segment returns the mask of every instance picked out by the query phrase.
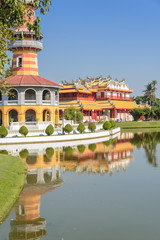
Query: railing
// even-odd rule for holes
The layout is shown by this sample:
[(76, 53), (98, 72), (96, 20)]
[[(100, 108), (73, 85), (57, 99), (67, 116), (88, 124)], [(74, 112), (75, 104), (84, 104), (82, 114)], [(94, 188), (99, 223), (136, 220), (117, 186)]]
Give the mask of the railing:
[(116, 100), (131, 101), (134, 99), (131, 97), (124, 97), (110, 96), (106, 96), (102, 97), (96, 97), (96, 100), (102, 100), (106, 99), (107, 101), (107, 99)]
[(25, 100), (25, 104), (36, 104), (36, 100)]
[(30, 40), (17, 40), (14, 42), (12, 42), (8, 44), (8, 47), (9, 49), (13, 48), (22, 47), (31, 47), (41, 50), (43, 49), (43, 43), (38, 41)]
[(8, 100), (8, 104), (13, 104), (14, 105), (18, 104), (18, 100)]
[(51, 104), (51, 100), (42, 100), (42, 103), (45, 104)]

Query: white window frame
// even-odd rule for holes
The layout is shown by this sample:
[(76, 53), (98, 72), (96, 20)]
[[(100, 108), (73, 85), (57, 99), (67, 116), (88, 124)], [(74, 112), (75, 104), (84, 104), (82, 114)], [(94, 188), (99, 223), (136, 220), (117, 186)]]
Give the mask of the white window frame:
[[(23, 67), (23, 57), (22, 56), (18, 56), (17, 58), (17, 62), (16, 63), (17, 67)], [(19, 59), (22, 59), (22, 66), (19, 66)]]

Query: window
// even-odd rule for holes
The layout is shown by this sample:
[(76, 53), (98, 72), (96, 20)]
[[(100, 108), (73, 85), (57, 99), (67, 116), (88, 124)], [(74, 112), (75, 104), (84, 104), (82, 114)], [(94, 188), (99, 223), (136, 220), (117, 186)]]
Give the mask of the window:
[(55, 91), (55, 101), (58, 101), (58, 91)]
[(23, 65), (23, 58), (24, 57), (20, 56), (17, 58), (17, 67), (22, 67)]
[(36, 56), (35, 60), (36, 68), (38, 68), (38, 60)]

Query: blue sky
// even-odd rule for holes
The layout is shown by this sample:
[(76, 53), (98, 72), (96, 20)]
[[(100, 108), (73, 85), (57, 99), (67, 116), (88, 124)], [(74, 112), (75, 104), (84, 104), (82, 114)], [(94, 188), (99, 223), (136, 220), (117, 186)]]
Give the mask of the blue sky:
[[(125, 78), (131, 89), (135, 90), (133, 95), (141, 95), (145, 85), (153, 80), (159, 81), (160, 71), (160, 0), (52, 0), (52, 5), (49, 12), (46, 16), (42, 16), (41, 31), (45, 36), (44, 41), (44, 47), (43, 51), (39, 53), (39, 74), (42, 76), (59, 83), (63, 80), (71, 80), (80, 77), (84, 78), (87, 76), (97, 76), (101, 75), (106, 76), (110, 75), (114, 78), (120, 79)], [(158, 93), (160, 91), (160, 87), (158, 86)], [(160, 97), (159, 93), (156, 95)]]

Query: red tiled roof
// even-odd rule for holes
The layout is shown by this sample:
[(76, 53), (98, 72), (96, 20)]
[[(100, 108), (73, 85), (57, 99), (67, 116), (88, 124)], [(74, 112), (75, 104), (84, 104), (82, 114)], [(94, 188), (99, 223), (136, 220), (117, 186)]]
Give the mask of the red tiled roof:
[(37, 86), (54, 86), (59, 88), (63, 88), (63, 86), (40, 76), (32, 75), (14, 75), (12, 76), (11, 76), (3, 80), (4, 81), (8, 84), (12, 86), (19, 86), (17, 85), (22, 86), (28, 85)]

